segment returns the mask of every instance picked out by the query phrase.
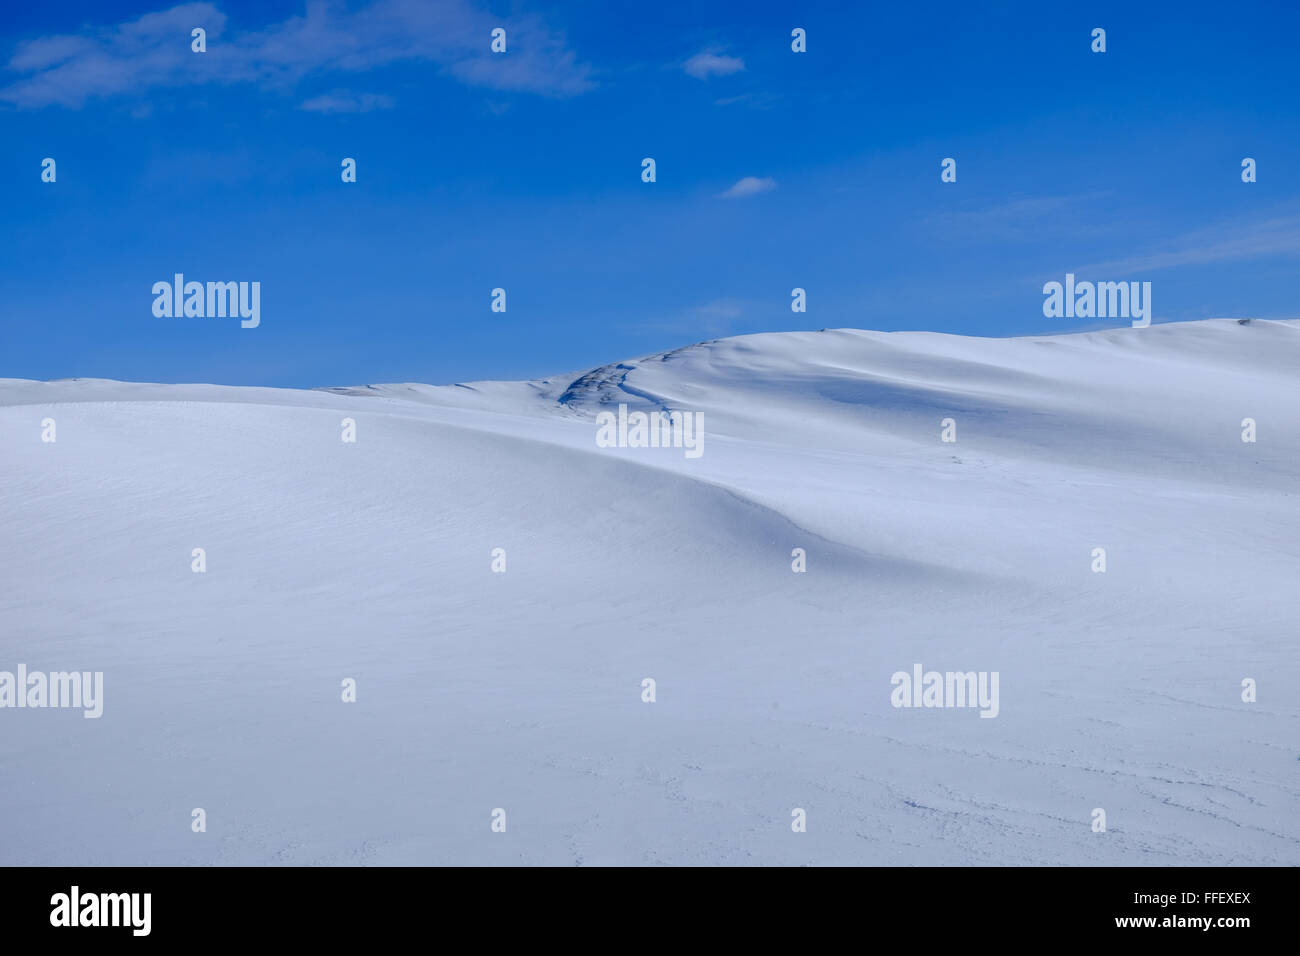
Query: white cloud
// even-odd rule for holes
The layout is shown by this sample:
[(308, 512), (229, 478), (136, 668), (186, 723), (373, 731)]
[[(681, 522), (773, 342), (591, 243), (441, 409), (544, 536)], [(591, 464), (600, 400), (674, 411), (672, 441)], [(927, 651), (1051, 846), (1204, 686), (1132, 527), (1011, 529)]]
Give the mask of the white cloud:
[(776, 189), (776, 182), (773, 178), (747, 176), (739, 180), (727, 190), (720, 194), (719, 198), (731, 199), (748, 197)]
[[(244, 82), (286, 90), (308, 76), (343, 72), (357, 73), (403, 61), (430, 62), (462, 82), (503, 91), (522, 91), (558, 97), (580, 94), (594, 86), (590, 67), (579, 61), (562, 36), (536, 17), (526, 16), (501, 20), (463, 0), (378, 0), (352, 10), (337, 2), (309, 2), (305, 12), (257, 30), (226, 35), (227, 18), (212, 2), (188, 3), (111, 26), (31, 40), (20, 45), (6, 66), (11, 73), (26, 74), (0, 90), (0, 100), (28, 108), (56, 105), (79, 108), (92, 97), (144, 93), (150, 89)], [(490, 32), (497, 25), (508, 29), (509, 53), (503, 56), (489, 52)], [(190, 30), (199, 26), (207, 31), (207, 53), (193, 53), (190, 48)]]
[(698, 53), (686, 60), (682, 67), (687, 74), (702, 80), (707, 79), (711, 76), (724, 76), (745, 70), (744, 59), (723, 54), (716, 50), (706, 50)]

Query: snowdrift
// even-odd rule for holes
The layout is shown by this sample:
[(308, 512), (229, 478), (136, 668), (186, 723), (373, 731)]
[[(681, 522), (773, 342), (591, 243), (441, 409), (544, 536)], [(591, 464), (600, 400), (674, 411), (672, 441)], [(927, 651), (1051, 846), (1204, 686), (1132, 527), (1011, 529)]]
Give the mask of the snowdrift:
[[(1211, 321), (1015, 340), (846, 330), (743, 335), (535, 382), (370, 385), (309, 391), (109, 382), (0, 380), (0, 670), (103, 671), (103, 717), (56, 709), (0, 708), (0, 864), (1300, 864), (1300, 668), (1296, 624), (1300, 609), (1300, 323)], [(677, 449), (597, 448), (595, 415), (618, 407), (701, 413), (708, 442), (694, 461)], [(970, 709), (893, 707), (890, 676), (913, 668), (1000, 673), (997, 719)], [(807, 810), (807, 833), (791, 832), (792, 809)], [(491, 831), (493, 808), (506, 809), (507, 832)], [(205, 809), (207, 832), (191, 832), (192, 809)], [(356, 681), (357, 702), (341, 702), (343, 680)], [(1107, 832), (1092, 831), (1093, 809), (1105, 809)], [(1242, 701), (1245, 678), (1258, 682), (1258, 700)], [(355, 422), (356, 442), (341, 441), (344, 418)]]

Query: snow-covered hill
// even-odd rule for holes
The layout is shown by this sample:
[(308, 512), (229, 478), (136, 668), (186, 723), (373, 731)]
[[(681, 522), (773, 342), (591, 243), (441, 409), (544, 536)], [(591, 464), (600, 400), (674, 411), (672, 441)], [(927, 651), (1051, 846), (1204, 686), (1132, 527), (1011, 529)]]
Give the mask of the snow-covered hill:
[[(1219, 320), (1049, 337), (1003, 339), (847, 330), (741, 336), (536, 382), (366, 386), (310, 391), (108, 382), (0, 380), (0, 671), (103, 671), (103, 717), (84, 720), (79, 710), (0, 708), (0, 863), (89, 864), (243, 863), (1300, 864), (1300, 323)], [(597, 448), (596, 414), (618, 408), (703, 413), (704, 454), (690, 459), (678, 448)], [(892, 707), (892, 674), (925, 670), (999, 672), (999, 711)], [(207, 832), (191, 832), (192, 809), (206, 810)], [(791, 832), (793, 809), (806, 810), (807, 833)], [(491, 831), (493, 808), (506, 810), (507, 832)], [(343, 679), (356, 680), (357, 702), (341, 702)], [(1258, 701), (1242, 701), (1243, 679), (1258, 681)], [(341, 441), (343, 418), (355, 420), (357, 442)], [(1094, 808), (1105, 809), (1107, 832), (1092, 832)], [(206, 572), (192, 572), (193, 549), (206, 550)], [(807, 572), (792, 572), (793, 549), (805, 550)], [(642, 679), (655, 680), (656, 702), (642, 702)]]

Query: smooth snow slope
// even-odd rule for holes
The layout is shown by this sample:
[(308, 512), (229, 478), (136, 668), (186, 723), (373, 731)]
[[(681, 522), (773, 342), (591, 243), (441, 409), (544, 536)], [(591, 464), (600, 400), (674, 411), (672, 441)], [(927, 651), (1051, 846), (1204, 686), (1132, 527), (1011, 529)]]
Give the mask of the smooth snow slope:
[[(104, 717), (89, 721), (73, 710), (0, 709), (0, 864), (482, 863), (586, 864), (1300, 864), (1300, 587), (1300, 323), (1223, 320), (1020, 340), (846, 330), (740, 336), (540, 382), (368, 386), (315, 391), (0, 379), (0, 670), (103, 670)], [(679, 449), (597, 449), (594, 416), (619, 404), (704, 412), (704, 456), (689, 461)], [(892, 708), (890, 676), (917, 663), (928, 669), (1000, 672), (1000, 711)], [(340, 442), (341, 418), (357, 420), (358, 443)], [(492, 574), (490, 551), (506, 548), (508, 572)], [(791, 549), (807, 550), (807, 573), (791, 573)], [(357, 703), (340, 702), (340, 681), (357, 680)], [(207, 549), (207, 573), (190, 571), (194, 547)], [(957, 442), (940, 442), (941, 419), (956, 420)], [(190, 832), (194, 807), (207, 811), (207, 833)], [(794, 807), (807, 810), (807, 833), (790, 831)], [(1092, 809), (1106, 809), (1108, 832), (1091, 832)], [(1095, 547), (1107, 549), (1107, 573), (1090, 571)], [(40, 441), (44, 418), (57, 420), (57, 443)], [(1245, 677), (1258, 680), (1258, 702), (1241, 701)], [(644, 677), (657, 681), (657, 702), (641, 702)], [(1245, 417), (1257, 421), (1258, 442), (1240, 440)], [(495, 807), (507, 810), (507, 832), (490, 830)]]

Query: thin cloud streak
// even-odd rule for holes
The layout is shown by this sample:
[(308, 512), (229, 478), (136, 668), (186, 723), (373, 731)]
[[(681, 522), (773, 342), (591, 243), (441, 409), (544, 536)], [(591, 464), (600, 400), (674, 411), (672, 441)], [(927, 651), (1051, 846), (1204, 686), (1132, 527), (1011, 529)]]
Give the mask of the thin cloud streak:
[(300, 110), (329, 114), (360, 113), (393, 108), (396, 103), (390, 96), (365, 93), (356, 93), (346, 90), (336, 90), (329, 93), (314, 97), (305, 101), (299, 105)]
[(1077, 268), (1076, 272), (1122, 276), (1141, 272), (1259, 258), (1300, 256), (1300, 214), (1269, 219), (1235, 229), (1219, 226), (1190, 232), (1175, 240), (1171, 249), (1088, 264)]

